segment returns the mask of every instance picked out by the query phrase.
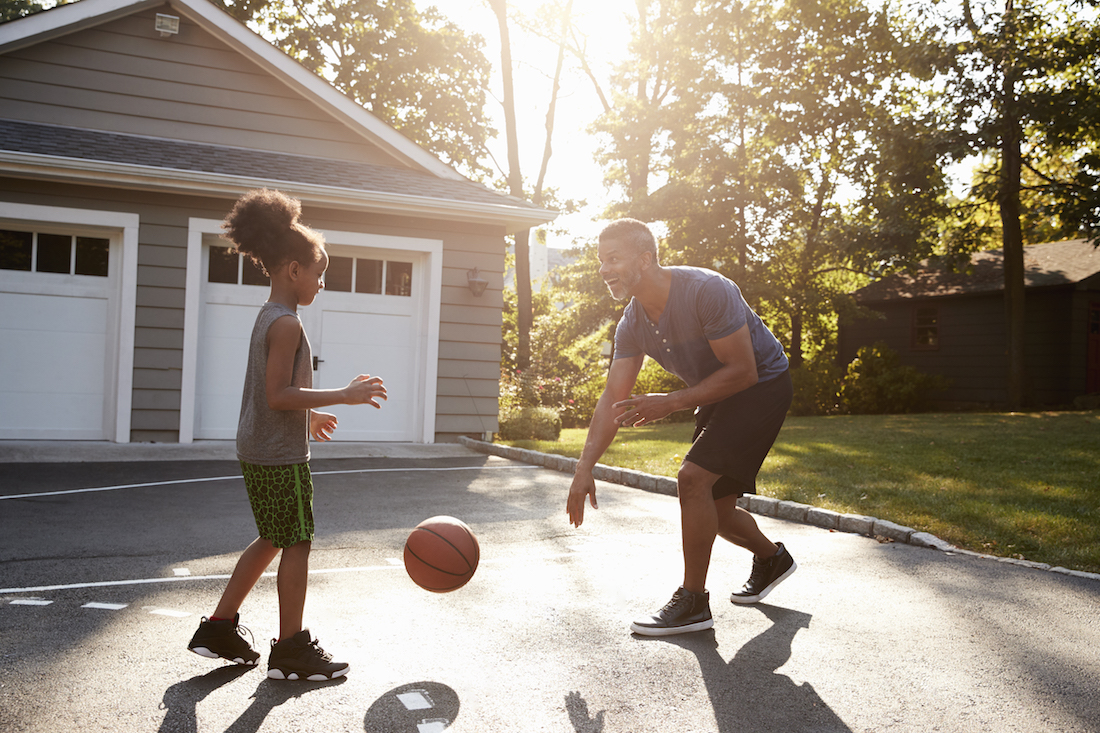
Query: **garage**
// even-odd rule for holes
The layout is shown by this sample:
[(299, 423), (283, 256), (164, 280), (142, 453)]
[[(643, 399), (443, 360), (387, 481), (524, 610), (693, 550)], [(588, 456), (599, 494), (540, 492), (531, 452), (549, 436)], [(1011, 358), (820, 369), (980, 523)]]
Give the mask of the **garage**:
[[(0, 439), (106, 440), (129, 428), (129, 377), (132, 360), (132, 325), (130, 341), (121, 336), (124, 317), (132, 324), (132, 299), (123, 298), (124, 229), (72, 223), (114, 220), (137, 227), (127, 216), (42, 207), (0, 205), (0, 314), (0, 338), (5, 347), (0, 352)], [(122, 415), (115, 396), (125, 391), (126, 415)], [(119, 381), (122, 363), (126, 371), (124, 387)], [(34, 218), (13, 218), (12, 213)]]
[[(298, 309), (314, 355), (314, 386), (320, 389), (341, 388), (359, 373), (383, 377), (390, 398), (381, 407), (336, 405), (325, 410), (336, 415), (340, 424), (333, 440), (381, 442), (418, 442), (435, 429), (428, 416), (434, 415), (436, 344), (438, 327), (438, 304), (432, 322), (432, 270), (437, 270), (439, 242), (353, 233), (324, 232), (331, 261), (323, 290), (312, 305)], [(249, 339), (257, 311), (269, 294), (268, 280), (251, 262), (230, 251), (225, 241), (208, 231), (202, 233), (193, 280), (197, 280), (195, 307), (193, 439), (235, 440)]]

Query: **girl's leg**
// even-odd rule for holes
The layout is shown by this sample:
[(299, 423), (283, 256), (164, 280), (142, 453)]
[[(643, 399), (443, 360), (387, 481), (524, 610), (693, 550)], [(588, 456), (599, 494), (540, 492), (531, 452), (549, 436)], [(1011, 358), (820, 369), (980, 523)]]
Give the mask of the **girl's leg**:
[(302, 630), (304, 609), (307, 587), (309, 556), (311, 549), (311, 541), (302, 541), (283, 549), (279, 567), (277, 585), (278, 589), (280, 622), (280, 641), (288, 638)]
[(222, 619), (232, 619), (236, 615), (248, 594), (279, 551), (268, 539), (258, 538), (245, 549), (240, 557), (212, 617)]

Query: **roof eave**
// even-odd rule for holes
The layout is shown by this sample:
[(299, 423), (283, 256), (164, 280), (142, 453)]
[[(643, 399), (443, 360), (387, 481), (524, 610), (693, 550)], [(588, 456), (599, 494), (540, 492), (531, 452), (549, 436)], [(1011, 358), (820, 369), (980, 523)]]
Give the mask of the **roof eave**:
[(154, 167), (57, 156), (41, 156), (0, 150), (0, 173), (22, 178), (160, 192), (237, 197), (249, 190), (265, 187), (281, 189), (308, 204), (341, 209), (505, 226), (506, 234), (532, 228), (556, 219), (558, 212), (538, 208), (434, 198), (407, 194), (364, 190), (251, 176), (241, 176)]

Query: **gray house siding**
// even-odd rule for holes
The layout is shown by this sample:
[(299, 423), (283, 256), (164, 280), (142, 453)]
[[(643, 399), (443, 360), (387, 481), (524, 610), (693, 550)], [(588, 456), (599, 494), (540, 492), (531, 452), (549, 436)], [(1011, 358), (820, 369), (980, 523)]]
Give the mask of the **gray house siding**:
[(156, 12), (172, 12), (164, 6), (0, 55), (0, 101), (3, 117), (158, 137), (390, 165), (400, 164), (296, 93), (280, 81), (185, 18), (180, 18), (180, 35), (163, 38), (153, 29)]

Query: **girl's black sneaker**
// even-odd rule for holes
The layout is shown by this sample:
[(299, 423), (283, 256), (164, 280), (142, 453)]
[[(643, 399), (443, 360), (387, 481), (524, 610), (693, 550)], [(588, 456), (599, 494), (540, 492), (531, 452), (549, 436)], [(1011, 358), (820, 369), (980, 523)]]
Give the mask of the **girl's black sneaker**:
[(333, 662), (331, 655), (323, 650), (311, 636), (307, 628), (288, 638), (277, 642), (273, 640), (270, 653), (268, 677), (272, 679), (320, 681), (329, 680), (346, 675), (349, 670), (348, 663)]
[(239, 614), (235, 614), (234, 619), (210, 620), (204, 616), (199, 627), (188, 645), (188, 649), (197, 654), (212, 659), (222, 658), (240, 665), (255, 666), (260, 656), (243, 637), (242, 631), (250, 633), (247, 628), (239, 625)]

